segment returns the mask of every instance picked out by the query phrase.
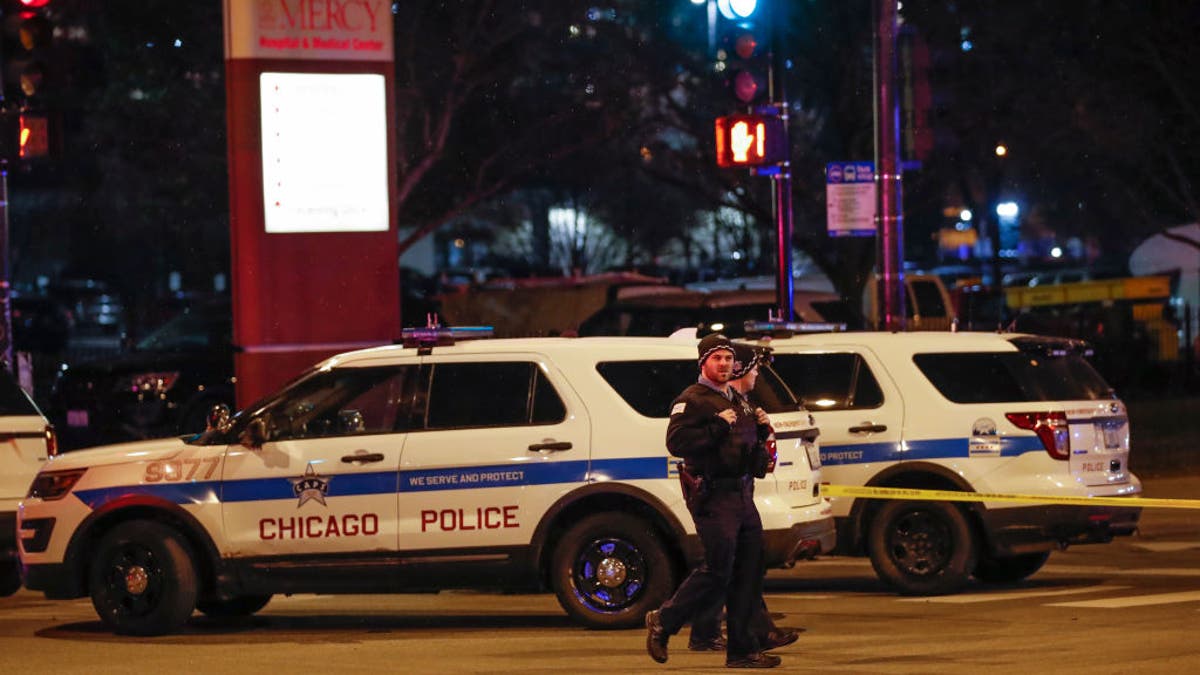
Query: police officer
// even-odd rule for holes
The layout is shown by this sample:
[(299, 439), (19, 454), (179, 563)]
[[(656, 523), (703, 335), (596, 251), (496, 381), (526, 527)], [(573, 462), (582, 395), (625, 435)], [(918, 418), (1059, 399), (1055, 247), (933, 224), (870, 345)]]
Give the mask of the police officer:
[(728, 638), (726, 648), (726, 667), (768, 668), (780, 665), (779, 657), (762, 652), (750, 628), (750, 618), (760, 600), (763, 534), (761, 521), (753, 499), (752, 454), (769, 432), (766, 415), (743, 410), (728, 382), (732, 371), (734, 353), (732, 344), (723, 334), (710, 334), (701, 340), (698, 347), (701, 373), (698, 382), (688, 387), (672, 403), (666, 441), (670, 453), (683, 458), (688, 474), (699, 478), (684, 495), (704, 548), (704, 560), (661, 607), (646, 614), (648, 653), (659, 663), (667, 662), (669, 637), (700, 612), (723, 601), (727, 609)]
[[(733, 343), (734, 360), (729, 383), (744, 414), (753, 414), (759, 421), (766, 414), (749, 399), (758, 378), (758, 366), (767, 356), (769, 349), (762, 349), (739, 343)], [(763, 651), (789, 645), (799, 638), (799, 630), (776, 626), (766, 607), (765, 600), (761, 600), (762, 586), (761, 581), (757, 588), (760, 601), (751, 616), (750, 627)], [(724, 650), (726, 644), (720, 633), (721, 604), (701, 611), (693, 620), (689, 638), (688, 648), (693, 651)], [(755, 465), (751, 467), (754, 475), (760, 478), (766, 475), (769, 462), (774, 458), (774, 448), (763, 447), (757, 449), (753, 457)], [(681, 467), (681, 473), (687, 471)], [(686, 479), (681, 474), (681, 481)]]

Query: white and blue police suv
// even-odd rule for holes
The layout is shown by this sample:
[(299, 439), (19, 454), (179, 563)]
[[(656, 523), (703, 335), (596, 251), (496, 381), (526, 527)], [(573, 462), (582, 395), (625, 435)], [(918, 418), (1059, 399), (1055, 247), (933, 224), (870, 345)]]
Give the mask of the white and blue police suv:
[[(806, 334), (769, 340), (774, 350), (774, 368), (816, 418), (820, 430), (823, 479), (836, 485), (928, 489), (1073, 498), (1138, 496), (1142, 485), (1129, 468), (1129, 425), (1125, 406), (1085, 358), (1086, 344), (1073, 340), (1004, 333), (849, 333)], [(869, 556), (879, 577), (904, 594), (942, 594), (960, 589), (972, 575), (984, 583), (1022, 580), (1042, 567), (1051, 551), (1073, 544), (1106, 542), (1135, 531), (1140, 508), (1019, 502), (1000, 499), (971, 503), (837, 497), (833, 501), (838, 534), (838, 552)]]
[[(258, 612), (275, 593), (365, 593), (452, 588), (552, 588), (570, 616), (592, 627), (632, 627), (668, 596), (700, 549), (664, 440), (670, 400), (698, 376), (695, 341), (663, 338), (547, 338), (450, 342), (444, 334), (434, 340), (353, 352), (330, 358), (231, 419), (215, 416), (209, 430), (195, 437), (129, 443), (69, 453), (52, 459), (36, 478), (19, 511), (18, 534), (26, 585), (53, 598), (90, 597), (102, 621), (121, 634), (157, 634), (176, 630), (197, 609), (214, 618)], [(819, 459), (811, 417), (769, 368), (763, 368), (755, 395), (774, 420), (778, 455), (775, 470), (755, 484), (771, 564), (779, 567), (832, 548), (835, 538), (830, 504), (818, 495)]]

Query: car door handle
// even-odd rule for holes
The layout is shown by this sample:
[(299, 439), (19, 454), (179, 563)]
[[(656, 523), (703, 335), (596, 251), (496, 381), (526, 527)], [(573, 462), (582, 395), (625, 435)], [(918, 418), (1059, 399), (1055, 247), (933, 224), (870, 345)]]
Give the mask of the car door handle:
[(370, 463), (383, 461), (385, 457), (383, 453), (372, 453), (360, 452), (358, 453), (344, 456), (340, 459), (344, 463)]
[(875, 433), (882, 432), (887, 430), (887, 426), (880, 424), (873, 424), (868, 422), (858, 426), (854, 426), (847, 429), (851, 433)]
[(529, 451), (564, 451), (572, 448), (572, 442), (565, 442), (549, 441), (551, 442), (536, 443), (528, 446)]

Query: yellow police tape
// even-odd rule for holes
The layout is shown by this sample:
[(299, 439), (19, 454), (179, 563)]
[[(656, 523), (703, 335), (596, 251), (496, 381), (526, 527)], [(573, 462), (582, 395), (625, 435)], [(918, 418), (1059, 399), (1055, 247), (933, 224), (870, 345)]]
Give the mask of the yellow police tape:
[(1178, 499), (1127, 497), (1083, 497), (984, 493), (956, 491), (820, 484), (821, 497), (844, 497), (930, 501), (981, 502), (1012, 502), (1090, 506), (1106, 506), (1152, 508), (1200, 509), (1200, 499)]

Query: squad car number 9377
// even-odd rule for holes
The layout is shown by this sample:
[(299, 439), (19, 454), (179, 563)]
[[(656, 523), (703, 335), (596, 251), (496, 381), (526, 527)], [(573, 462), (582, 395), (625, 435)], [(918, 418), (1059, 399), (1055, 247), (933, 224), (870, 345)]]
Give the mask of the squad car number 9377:
[(213, 478), (220, 463), (220, 457), (215, 456), (206, 458), (194, 458), (179, 460), (156, 461), (148, 463), (144, 472), (143, 481), (147, 483), (168, 482), (199, 479), (204, 480), (209, 480)]

